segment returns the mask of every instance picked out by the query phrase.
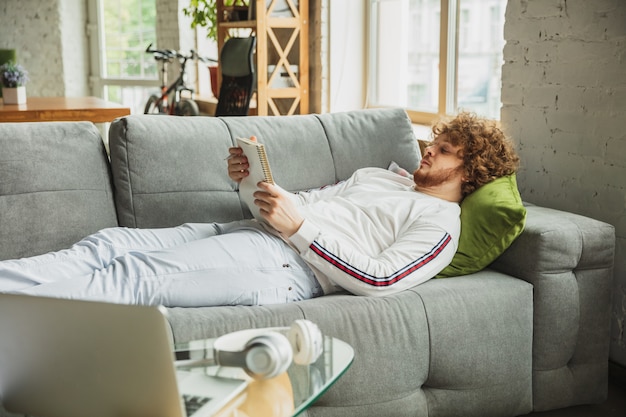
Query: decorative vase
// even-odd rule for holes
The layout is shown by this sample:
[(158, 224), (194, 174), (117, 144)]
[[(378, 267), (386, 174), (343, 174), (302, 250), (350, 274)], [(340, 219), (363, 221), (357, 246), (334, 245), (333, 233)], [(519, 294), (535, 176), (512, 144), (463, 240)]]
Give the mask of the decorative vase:
[(25, 85), (12, 88), (8, 87), (3, 87), (2, 90), (3, 94), (2, 95), (4, 104), (23, 104), (27, 101)]

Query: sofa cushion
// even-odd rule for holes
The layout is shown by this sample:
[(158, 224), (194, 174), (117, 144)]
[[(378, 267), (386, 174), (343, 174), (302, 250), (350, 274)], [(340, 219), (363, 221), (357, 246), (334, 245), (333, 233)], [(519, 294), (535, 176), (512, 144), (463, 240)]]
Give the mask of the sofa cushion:
[(322, 415), (413, 416), (419, 415), (466, 416), (518, 415), (528, 413), (532, 407), (532, 371), (531, 360), (532, 338), (533, 289), (530, 284), (487, 269), (473, 276), (447, 280), (433, 280), (403, 292), (383, 297), (368, 297), (348, 295), (344, 292), (289, 304), (251, 307), (237, 306), (194, 308), (168, 308), (176, 343), (217, 336), (240, 329), (289, 325), (294, 319), (305, 318), (317, 323), (324, 335), (336, 337), (350, 344), (355, 350), (354, 362), (343, 377), (326, 393), (316, 401), (317, 410), (308, 414)]
[(203, 117), (185, 118), (156, 115), (134, 115), (118, 119), (110, 125), (109, 138), (116, 205), (120, 225), (130, 227), (167, 227), (189, 222), (226, 222), (252, 216), (239, 197), (236, 184), (228, 178), (225, 159), (236, 138), (254, 135), (265, 145), (275, 181), (288, 191), (299, 191), (333, 183), (348, 178), (356, 169), (366, 167), (386, 167), (393, 159), (409, 169), (415, 169), (419, 163), (419, 153), (408, 116), (403, 109), (369, 109), (356, 111), (317, 115), (295, 115), (291, 117), (258, 116), (252, 117)]
[(522, 232), (525, 224), (526, 214), (517, 186), (515, 173), (495, 180), (482, 186), (466, 197), (461, 204), (461, 232), (458, 249), (450, 265), (437, 275), (438, 278), (466, 275), (479, 271), (486, 267), (503, 253)]
[(117, 225), (110, 171), (104, 144), (95, 125), (88, 122), (36, 122), (32, 123), (0, 123), (0, 225), (0, 259), (7, 259), (31, 256), (65, 248), (86, 236), (103, 228)]
[(408, 290), (421, 295), (428, 320), (428, 333), (430, 350), (428, 379), (423, 383), (428, 399), (428, 416), (517, 416), (531, 412), (532, 405), (533, 286), (521, 280), (487, 269), (472, 275), (442, 280), (432, 280)]
[(411, 172), (419, 167), (421, 156), (411, 122), (407, 114), (403, 109), (391, 108), (378, 108), (345, 112), (333, 113), (327, 113), (316, 116), (320, 120), (327, 137), (334, 162), (337, 179), (345, 179), (351, 176), (357, 169), (365, 167), (375, 167), (386, 168), (393, 160)]
[(227, 175), (225, 158), (232, 143), (227, 128), (221, 120), (211, 117), (182, 118), (175, 116), (149, 115), (136, 115), (118, 119), (112, 123), (109, 132), (109, 139), (113, 177), (116, 192), (115, 199), (120, 226), (145, 228), (176, 226), (186, 222), (223, 222), (244, 217), (234, 185)]

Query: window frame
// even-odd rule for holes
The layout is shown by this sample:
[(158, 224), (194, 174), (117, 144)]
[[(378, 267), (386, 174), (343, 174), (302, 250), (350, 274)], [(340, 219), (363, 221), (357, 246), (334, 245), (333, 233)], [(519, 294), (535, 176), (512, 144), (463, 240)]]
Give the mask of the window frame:
[[(457, 84), (458, 40), (460, 4), (460, 0), (440, 0), (439, 61), (438, 106), (437, 113), (409, 109), (405, 109), (413, 123), (422, 124), (429, 124), (435, 119), (439, 117), (452, 114), (457, 106)], [(369, 51), (368, 80), (367, 84), (370, 91), (375, 91), (377, 60), (378, 43), (377, 20), (375, 5), (383, 0), (370, 0), (368, 4), (369, 24)]]
[(154, 78), (126, 78), (110, 77), (106, 76), (105, 68), (106, 64), (103, 53), (105, 49), (104, 22), (104, 9), (103, 0), (87, 0), (87, 6), (88, 20), (87, 27), (87, 31), (89, 39), (90, 61), (91, 71), (89, 79), (89, 85), (93, 95), (102, 98), (106, 98), (106, 88), (110, 86), (113, 87), (141, 87), (159, 89), (160, 85), (160, 81), (158, 75)]

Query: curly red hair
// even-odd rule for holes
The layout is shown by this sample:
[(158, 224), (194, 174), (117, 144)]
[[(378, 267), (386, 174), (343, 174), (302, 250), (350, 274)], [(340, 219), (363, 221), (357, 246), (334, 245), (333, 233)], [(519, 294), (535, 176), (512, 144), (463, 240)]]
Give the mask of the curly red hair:
[(497, 178), (515, 173), (519, 165), (519, 158), (515, 150), (513, 142), (498, 127), (495, 121), (479, 117), (475, 113), (463, 112), (451, 119), (438, 121), (433, 124), (432, 129), (434, 137), (442, 136), (453, 145), (462, 147), (461, 156), (463, 160), (463, 174), (465, 181), (462, 185), (462, 196), (466, 196), (481, 186)]

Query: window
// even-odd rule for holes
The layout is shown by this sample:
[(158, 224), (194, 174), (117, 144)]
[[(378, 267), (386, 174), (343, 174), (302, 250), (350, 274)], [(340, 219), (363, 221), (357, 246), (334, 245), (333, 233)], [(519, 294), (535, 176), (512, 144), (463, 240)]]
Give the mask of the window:
[(398, 106), (406, 108), (412, 120), (417, 123), (429, 123), (436, 115), (452, 114), (462, 110), (473, 111), (483, 116), (499, 119), (501, 106), (500, 97), (502, 54), (504, 43), (503, 29), (506, 0), (370, 0), (370, 48), (368, 86), (368, 101), (370, 106)]
[(146, 54), (145, 50), (150, 43), (156, 44), (156, 11), (155, 0), (89, 0), (89, 26), (92, 67), (92, 87), (95, 95), (130, 107), (133, 113), (143, 113), (144, 107), (150, 94), (156, 90), (159, 84), (156, 64), (151, 54)]

